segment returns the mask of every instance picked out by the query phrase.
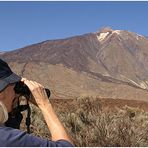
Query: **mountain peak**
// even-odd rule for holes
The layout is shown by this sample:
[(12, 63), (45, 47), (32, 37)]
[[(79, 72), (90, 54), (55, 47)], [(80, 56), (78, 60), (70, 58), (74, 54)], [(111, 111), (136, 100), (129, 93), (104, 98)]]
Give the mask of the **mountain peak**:
[(110, 32), (110, 33), (114, 30), (110, 27), (102, 27), (99, 31), (99, 33), (105, 33)]
[(96, 32), (98, 40), (101, 41), (102, 41), (109, 36), (110, 36), (114, 34), (120, 35), (122, 32), (122, 30), (114, 30), (110, 27), (102, 27), (98, 32), (97, 30), (97, 34)]

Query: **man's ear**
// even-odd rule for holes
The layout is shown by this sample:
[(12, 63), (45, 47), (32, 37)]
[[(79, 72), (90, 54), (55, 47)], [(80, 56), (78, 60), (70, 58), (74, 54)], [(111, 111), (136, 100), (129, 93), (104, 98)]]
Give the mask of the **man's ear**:
[(8, 119), (8, 112), (6, 106), (2, 103), (4, 102), (0, 101), (0, 123), (5, 123)]

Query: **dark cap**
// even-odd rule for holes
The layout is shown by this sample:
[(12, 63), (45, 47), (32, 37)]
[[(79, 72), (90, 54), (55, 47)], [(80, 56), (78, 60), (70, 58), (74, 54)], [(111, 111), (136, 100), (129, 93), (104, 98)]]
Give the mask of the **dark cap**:
[(21, 80), (21, 77), (12, 72), (10, 68), (7, 63), (0, 59), (0, 91), (1, 91), (6, 88), (9, 84), (15, 83)]

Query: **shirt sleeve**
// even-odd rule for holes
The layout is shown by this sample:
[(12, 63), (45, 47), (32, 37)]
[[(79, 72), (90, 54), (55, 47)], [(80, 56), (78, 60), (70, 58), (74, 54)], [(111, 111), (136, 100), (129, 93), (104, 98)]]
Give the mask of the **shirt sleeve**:
[(52, 141), (51, 140), (43, 139), (39, 137), (34, 136), (30, 134), (28, 134), (19, 130), (8, 127), (2, 127), (4, 128), (0, 128), (0, 146), (9, 147), (19, 147), (17, 146), (22, 147), (73, 147), (73, 145), (69, 142), (65, 140)]

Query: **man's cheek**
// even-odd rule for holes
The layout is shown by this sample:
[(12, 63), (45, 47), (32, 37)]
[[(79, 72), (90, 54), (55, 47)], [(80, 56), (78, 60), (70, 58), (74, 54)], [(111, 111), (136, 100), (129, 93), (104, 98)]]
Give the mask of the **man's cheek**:
[(12, 105), (12, 109), (16, 107), (17, 107), (18, 103), (18, 97), (15, 97), (13, 100)]

